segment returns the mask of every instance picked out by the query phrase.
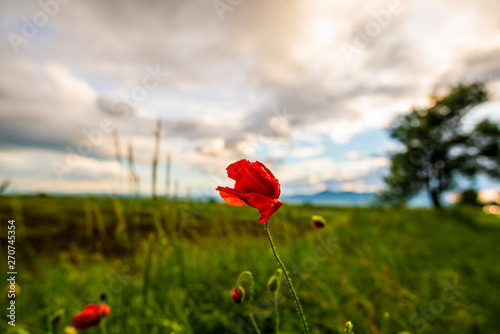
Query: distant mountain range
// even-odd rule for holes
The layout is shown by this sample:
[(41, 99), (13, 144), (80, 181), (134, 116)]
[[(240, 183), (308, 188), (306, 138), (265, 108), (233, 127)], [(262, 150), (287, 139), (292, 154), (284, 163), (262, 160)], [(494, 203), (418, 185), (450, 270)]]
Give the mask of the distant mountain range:
[(344, 192), (338, 192), (324, 191), (319, 193), (310, 195), (296, 195), (284, 197), (285, 200), (299, 204), (333, 205), (350, 206), (364, 206), (372, 204), (375, 197), (375, 193), (366, 193)]

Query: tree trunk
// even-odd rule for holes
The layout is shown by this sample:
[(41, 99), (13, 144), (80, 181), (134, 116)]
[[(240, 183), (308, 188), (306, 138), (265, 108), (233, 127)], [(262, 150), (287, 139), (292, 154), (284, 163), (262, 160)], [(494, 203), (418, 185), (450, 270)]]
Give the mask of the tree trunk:
[(432, 200), (432, 202), (435, 208), (441, 210), (442, 208), (442, 206), (440, 200), (440, 193), (434, 190), (432, 190), (429, 192)]

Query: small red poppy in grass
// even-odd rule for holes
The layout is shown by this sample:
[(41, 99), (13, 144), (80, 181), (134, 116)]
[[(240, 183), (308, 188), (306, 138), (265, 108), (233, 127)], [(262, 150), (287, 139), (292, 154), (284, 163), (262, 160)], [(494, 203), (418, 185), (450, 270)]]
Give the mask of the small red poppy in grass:
[(234, 303), (241, 303), (244, 299), (245, 294), (243, 288), (239, 287), (235, 287), (231, 292), (231, 297)]
[(228, 177), (236, 181), (234, 188), (224, 187), (217, 187), (216, 189), (227, 203), (234, 206), (242, 206), (246, 204), (250, 206), (258, 209), (261, 215), (258, 220), (265, 224), (273, 214), (280, 208), (283, 203), (278, 199), (280, 195), (280, 186), (279, 182), (268, 168), (258, 161), (252, 163), (246, 159), (242, 159), (228, 166), (227, 171)]
[(316, 227), (319, 228), (321, 228), (325, 226), (326, 225), (326, 221), (322, 216), (314, 215), (313, 215), (311, 219), (311, 224)]
[(88, 305), (79, 313), (73, 317), (72, 325), (76, 330), (81, 331), (98, 325), (102, 317), (107, 316), (110, 312), (110, 308), (107, 304), (103, 303), (98, 303), (96, 304)]

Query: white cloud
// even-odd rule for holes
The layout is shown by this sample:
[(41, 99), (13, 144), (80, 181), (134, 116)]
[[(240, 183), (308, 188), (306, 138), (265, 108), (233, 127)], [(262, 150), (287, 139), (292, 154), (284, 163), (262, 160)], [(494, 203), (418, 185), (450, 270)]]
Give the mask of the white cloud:
[(52, 163), (59, 161), (64, 161), (65, 155), (56, 152), (33, 150), (18, 151), (15, 155), (7, 152), (0, 152), (0, 173), (10, 179), (12, 182), (11, 190), (17, 192), (31, 192), (35, 191), (50, 192), (102, 192), (106, 193), (123, 191), (123, 189), (118, 189), (119, 184), (126, 179), (126, 171), (122, 170), (117, 162), (111, 161), (100, 161), (92, 158), (80, 157), (77, 162), (70, 169), (71, 171), (59, 178), (52, 168)]
[(225, 142), (224, 138), (220, 137), (217, 137), (210, 140), (205, 144), (202, 144), (199, 149), (201, 153), (209, 155), (218, 155), (222, 153), (225, 147)]
[[(125, 120), (115, 122), (121, 136), (123, 153), (128, 140), (133, 141), (137, 164), (149, 165), (152, 157), (154, 124), (158, 116), (163, 119), (165, 137), (162, 143), (162, 157), (169, 149), (179, 165), (192, 167), (203, 172), (222, 174), (227, 163), (243, 157), (284, 160), (289, 156), (307, 160), (291, 165), (277, 166), (286, 181), (293, 182), (300, 178), (318, 177), (313, 186), (322, 188), (328, 179), (346, 180), (346, 184), (388, 164), (388, 160), (360, 156), (350, 153), (349, 160), (335, 161), (329, 158), (317, 158), (325, 152), (328, 139), (335, 144), (345, 144), (357, 134), (387, 126), (394, 116), (416, 106), (425, 106), (428, 94), (461, 81), (484, 79), (497, 86), (500, 79), (498, 23), (500, 19), (500, 4), (497, 0), (401, 2), (402, 10), (362, 47), (356, 49), (356, 61), (349, 63), (339, 50), (342, 43), (352, 44), (367, 24), (374, 21), (373, 13), (388, 9), (386, 0), (341, 2), (321, 1), (249, 2), (226, 14), (222, 23), (210, 2), (169, 2), (154, 0), (145, 5), (140, 1), (130, 1), (117, 6), (112, 2), (91, 0), (66, 4), (36, 36), (20, 48), (20, 53), (16, 55), (8, 44), (0, 45), (0, 56), (4, 69), (0, 84), (0, 151), (12, 155), (24, 150), (35, 157), (33, 150), (65, 153), (68, 145), (74, 148), (85, 138), (81, 131), (95, 129), (101, 119), (109, 116), (99, 102), (105, 96), (112, 101), (142, 83), (146, 66), (158, 66), (171, 74), (140, 103), (135, 103), (133, 110)], [(0, 27), (5, 31), (20, 33), (22, 16), (31, 17), (40, 7), (37, 0), (0, 4), (3, 15)], [(109, 133), (87, 158), (112, 162), (114, 158), (112, 138)], [(497, 115), (497, 104), (491, 104), (480, 109), (490, 116)], [(500, 89), (496, 89), (492, 97), (497, 103)]]
[(348, 159), (355, 160), (360, 158), (361, 154), (360, 152), (356, 151), (348, 151), (346, 154), (346, 156)]
[(349, 180), (364, 176), (370, 172), (389, 165), (389, 160), (384, 157), (370, 157), (353, 160), (336, 161), (328, 157), (323, 157), (300, 161), (290, 166), (282, 166), (278, 167), (277, 175), (279, 175), (279, 179), (285, 182), (292, 182), (300, 179), (314, 177), (315, 182), (322, 182), (330, 179)]
[(302, 147), (294, 147), (292, 150), (291, 155), (296, 158), (302, 159), (314, 157), (320, 155), (325, 152), (325, 147), (323, 146), (304, 146)]

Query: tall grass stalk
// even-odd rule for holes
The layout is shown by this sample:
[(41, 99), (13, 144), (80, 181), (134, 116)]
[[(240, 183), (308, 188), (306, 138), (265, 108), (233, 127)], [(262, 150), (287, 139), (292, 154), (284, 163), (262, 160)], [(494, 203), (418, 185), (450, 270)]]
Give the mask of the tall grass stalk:
[(89, 250), (93, 237), (92, 238), (93, 231), (93, 225), (92, 210), (92, 206), (90, 201), (88, 198), (84, 198), (84, 214), (85, 230), (86, 234), (87, 242), (89, 246)]
[(157, 169), (159, 152), (161, 133), (161, 121), (162, 120), (158, 119), (156, 125), (156, 129), (154, 133), (155, 141), (154, 152), (152, 164), (152, 198), (156, 198), (157, 194), (156, 190), (157, 178)]
[[(255, 320), (252, 310), (254, 295), (254, 281), (252, 273), (249, 271), (243, 271), (239, 276), (236, 285), (239, 288), (246, 285), (246, 296), (244, 301), (243, 301), (246, 306), (247, 304), (248, 313), (255, 330), (258, 334), (262, 334)], [(245, 281), (247, 284), (244, 284)]]
[(130, 194), (138, 196), (140, 192), (140, 180), (138, 175), (135, 171), (134, 161), (133, 148), (131, 140), (128, 145), (128, 160), (129, 170), (130, 190)]
[(94, 203), (92, 207), (93, 207), (93, 211), (96, 224), (100, 236), (99, 241), (99, 243), (97, 243), (98, 239), (96, 237), (96, 245), (98, 249), (102, 254), (103, 250), (103, 246), (106, 239), (106, 232), (105, 225), (102, 213), (98, 205)]
[(116, 128), (114, 128), (112, 134), (115, 153), (115, 158), (120, 167), (118, 186), (120, 190), (121, 193), (124, 189), (123, 188), (123, 176), (122, 172), (123, 162), (120, 143), (120, 139), (119, 134)]
[(115, 232), (115, 237), (120, 241), (127, 247), (129, 242), (128, 238), (127, 227), (127, 223), (122, 206), (119, 199), (115, 198), (113, 198), (113, 206), (115, 213), (117, 222)]
[(146, 245), (147, 248), (146, 253), (144, 273), (142, 290), (143, 302), (144, 306), (148, 306), (148, 290), (150, 282), (150, 276), (152, 260), (152, 254), (153, 250), (154, 238), (155, 236), (153, 231), (149, 235), (149, 241)]
[(170, 153), (167, 153), (166, 162), (166, 169), (165, 188), (165, 196), (168, 197), (170, 196), (170, 190), (171, 184), (170, 186), (171, 180), (171, 157)]

